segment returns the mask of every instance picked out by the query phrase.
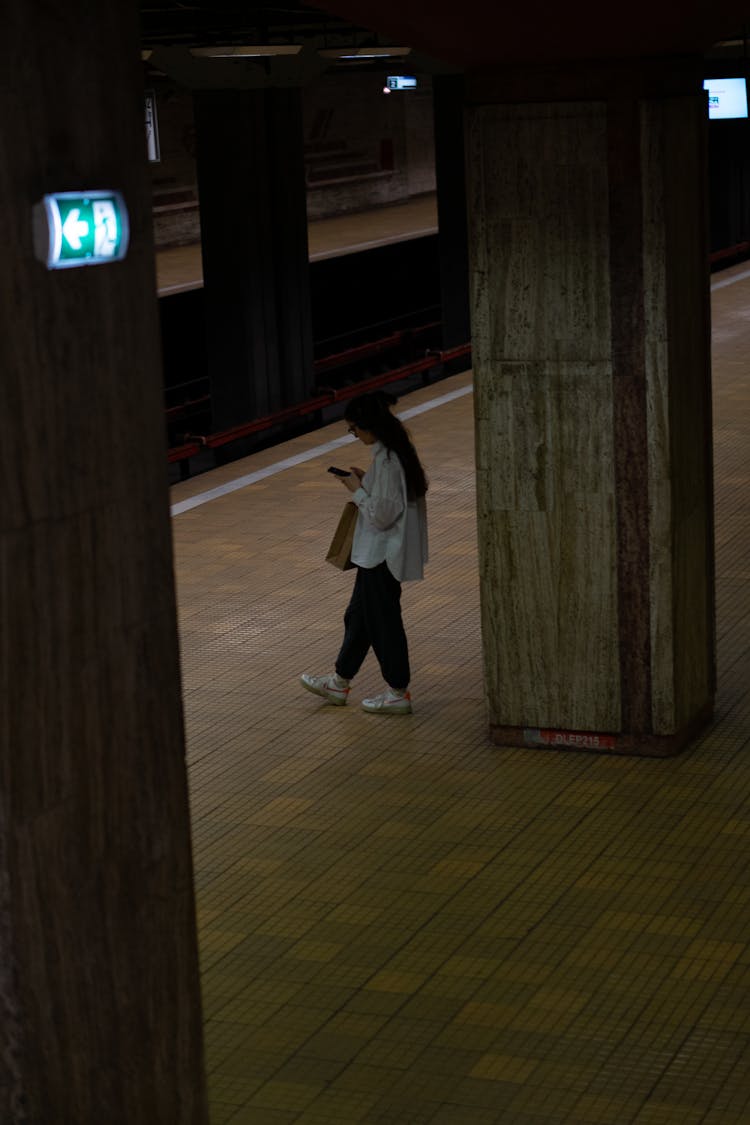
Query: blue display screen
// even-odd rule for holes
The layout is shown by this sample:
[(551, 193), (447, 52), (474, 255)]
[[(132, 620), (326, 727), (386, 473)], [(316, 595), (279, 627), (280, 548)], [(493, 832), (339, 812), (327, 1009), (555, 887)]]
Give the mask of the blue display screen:
[(708, 93), (709, 119), (748, 118), (748, 113), (746, 82), (745, 78), (734, 77), (732, 78), (711, 78), (704, 80), (703, 87)]

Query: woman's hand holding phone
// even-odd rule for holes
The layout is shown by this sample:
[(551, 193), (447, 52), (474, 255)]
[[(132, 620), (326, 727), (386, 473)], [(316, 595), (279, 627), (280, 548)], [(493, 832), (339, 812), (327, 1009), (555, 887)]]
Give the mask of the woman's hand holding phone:
[(354, 493), (360, 487), (361, 479), (358, 470), (352, 468), (352, 471), (345, 476), (341, 478), (343, 484), (350, 492)]
[(351, 493), (355, 492), (360, 486), (364, 471), (357, 467), (353, 467), (348, 471), (332, 466), (327, 470), (338, 478)]

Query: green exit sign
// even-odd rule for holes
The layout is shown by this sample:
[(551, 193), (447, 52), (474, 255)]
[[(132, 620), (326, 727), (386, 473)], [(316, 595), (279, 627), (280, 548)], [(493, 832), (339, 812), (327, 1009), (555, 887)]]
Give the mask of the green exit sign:
[(50, 269), (58, 269), (105, 263), (123, 259), (126, 255), (129, 238), (129, 226), (127, 208), (120, 192), (105, 190), (94, 190), (86, 192), (64, 192), (45, 195), (33, 210), (35, 255)]

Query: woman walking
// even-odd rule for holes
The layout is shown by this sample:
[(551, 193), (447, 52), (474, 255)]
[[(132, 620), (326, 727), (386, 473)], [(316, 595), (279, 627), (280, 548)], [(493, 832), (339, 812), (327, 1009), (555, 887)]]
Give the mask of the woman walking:
[(359, 510), (350, 557), (357, 570), (352, 596), (344, 617), (345, 633), (333, 673), (321, 676), (305, 674), (300, 679), (305, 688), (336, 706), (347, 702), (351, 682), (372, 646), (379, 663), (387, 689), (376, 697), (362, 700), (365, 711), (383, 714), (403, 714), (412, 712), (409, 690), (410, 672), (407, 641), (401, 616), (401, 582), (422, 579), (427, 556), (426, 475), (406, 429), (390, 409), (397, 399), (381, 391), (352, 398), (344, 414), (350, 432), (372, 450), (373, 457), (368, 471), (351, 466), (351, 474), (341, 478)]

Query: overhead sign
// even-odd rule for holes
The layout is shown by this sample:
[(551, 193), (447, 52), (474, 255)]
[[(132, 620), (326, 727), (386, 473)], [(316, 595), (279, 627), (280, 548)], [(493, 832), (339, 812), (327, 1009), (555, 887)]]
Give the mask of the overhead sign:
[(154, 91), (145, 91), (145, 116), (147, 151), (148, 162), (161, 162), (156, 96)]
[(401, 91), (417, 88), (417, 79), (415, 76), (401, 75), (389, 75), (387, 78), (386, 89), (393, 91)]
[(50, 269), (58, 269), (105, 263), (123, 259), (127, 251), (129, 239), (129, 225), (127, 209), (121, 193), (107, 190), (96, 190), (87, 192), (64, 192), (45, 195), (33, 210), (35, 255)]
[(746, 81), (745, 77), (731, 77), (729, 78), (710, 78), (703, 81), (703, 88), (708, 92), (708, 107), (710, 119), (748, 118), (748, 107)]

